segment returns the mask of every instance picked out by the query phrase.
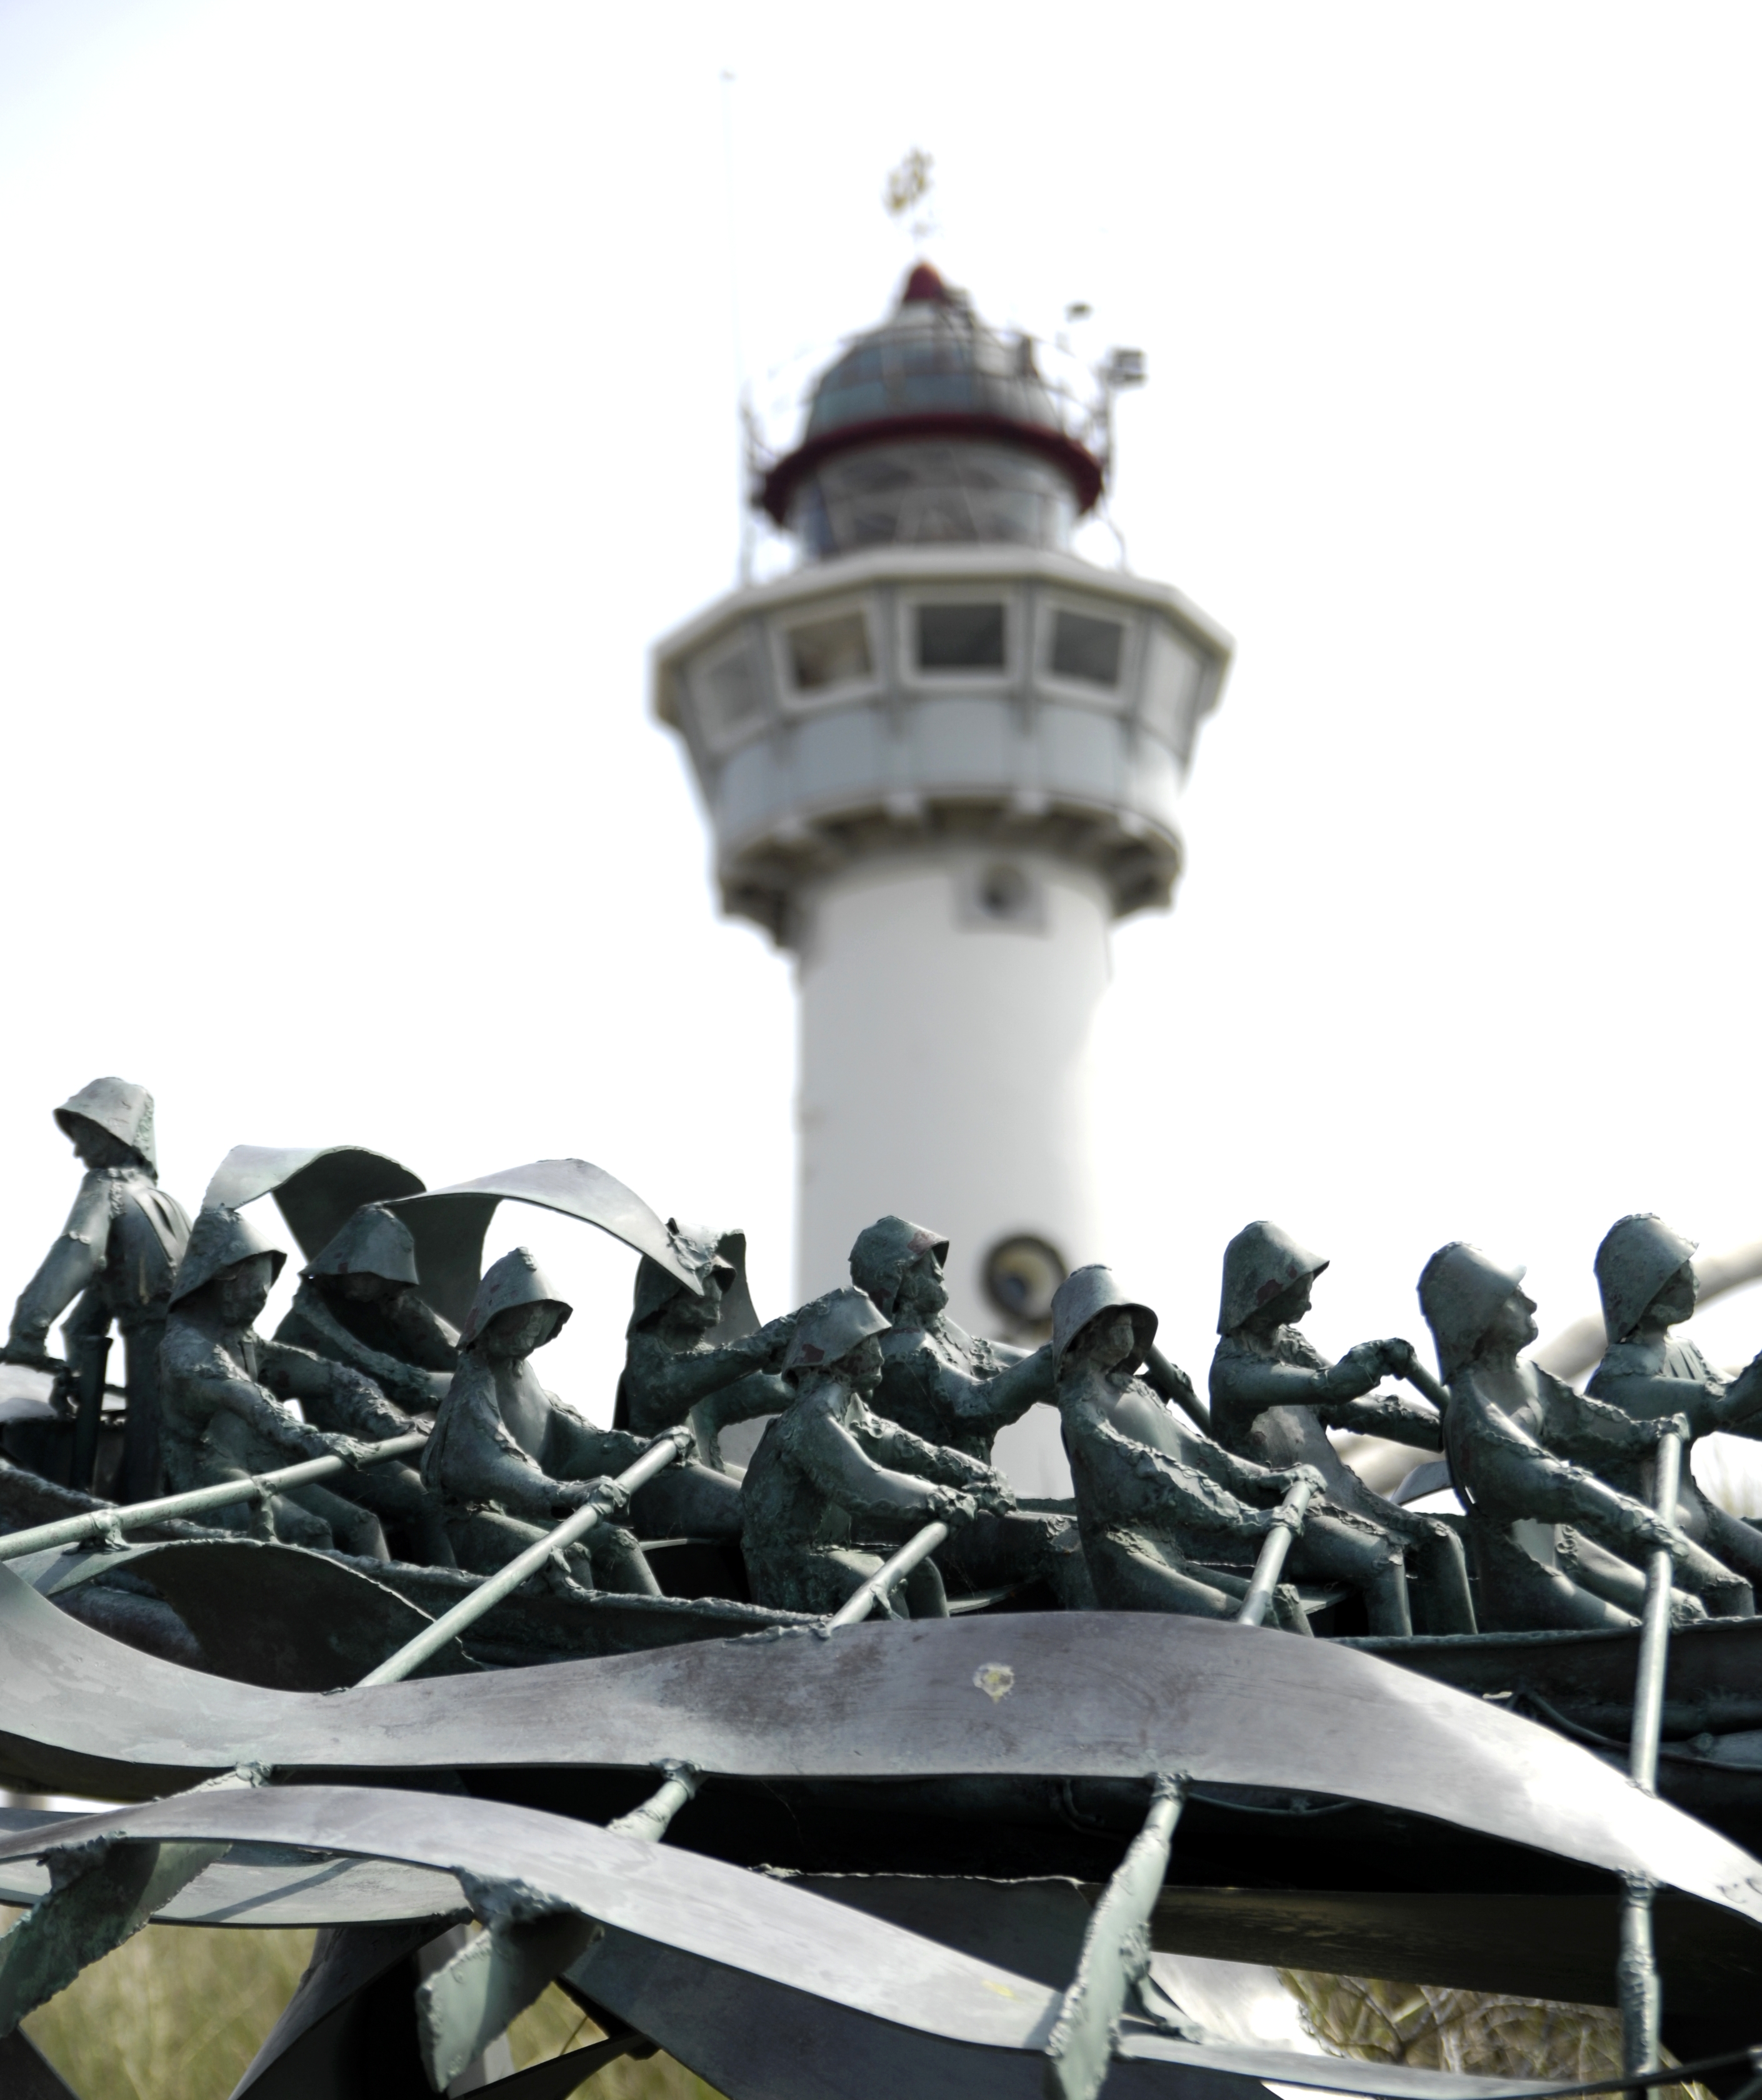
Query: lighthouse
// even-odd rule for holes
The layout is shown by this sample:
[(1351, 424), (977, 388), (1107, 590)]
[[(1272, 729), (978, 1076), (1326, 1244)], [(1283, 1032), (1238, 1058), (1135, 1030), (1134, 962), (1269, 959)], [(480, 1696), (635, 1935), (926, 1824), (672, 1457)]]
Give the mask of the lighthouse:
[[(812, 385), (798, 442), (755, 476), (753, 499), (793, 540), (798, 563), (781, 578), (738, 589), (664, 638), (654, 651), (655, 712), (684, 739), (709, 818), (723, 908), (758, 923), (794, 955), (799, 999), (797, 1282), (804, 1299), (848, 1282), (847, 1253), (864, 1224), (895, 1211), (948, 1236), (950, 1316), (972, 1331), (1033, 1343), (1067, 1268), (1108, 1256), (1091, 1138), (1094, 1046), (1109, 977), (1109, 926), (1125, 914), (1168, 907), (1183, 859), (1176, 807), (1200, 723), (1218, 701), (1232, 646), (1218, 627), (1173, 588), (1073, 556), (1073, 532), (1103, 494), (1109, 382), (1140, 370), (1118, 352), (1099, 377), (1101, 412), (1060, 396), (1041, 374), (1032, 339), (988, 328), (967, 298), (921, 262), (882, 324), (852, 339)], [(1056, 1492), (1064, 1483), (1055, 1423), (1040, 1409), (999, 1440), (997, 1456), (1022, 1493)]]

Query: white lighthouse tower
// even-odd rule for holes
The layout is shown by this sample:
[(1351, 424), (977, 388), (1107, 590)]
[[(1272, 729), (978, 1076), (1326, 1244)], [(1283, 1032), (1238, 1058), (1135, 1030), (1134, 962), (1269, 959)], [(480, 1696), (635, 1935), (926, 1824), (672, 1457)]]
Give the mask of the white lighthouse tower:
[[(1031, 341), (993, 333), (927, 264), (917, 265), (890, 317), (852, 342), (814, 384), (800, 443), (766, 473), (754, 498), (797, 541), (800, 564), (786, 576), (727, 595), (657, 647), (656, 712), (684, 737), (710, 815), (724, 908), (757, 921), (795, 955), (800, 999), (798, 1282), (804, 1298), (848, 1282), (847, 1253), (860, 1228), (891, 1211), (949, 1235), (951, 1316), (973, 1331), (1031, 1339), (1067, 1267), (1106, 1257), (1090, 1145), (1091, 1045), (1109, 974), (1108, 926), (1125, 913), (1168, 905), (1183, 858), (1175, 806), (1200, 721), (1216, 703), (1231, 654), (1228, 638), (1174, 589), (1074, 558), (1070, 536), (1103, 491), (1103, 460), (1037, 373)], [(1024, 1493), (1055, 1491), (1064, 1471), (1054, 1423), (1029, 1419), (1000, 1440), (998, 1456)]]

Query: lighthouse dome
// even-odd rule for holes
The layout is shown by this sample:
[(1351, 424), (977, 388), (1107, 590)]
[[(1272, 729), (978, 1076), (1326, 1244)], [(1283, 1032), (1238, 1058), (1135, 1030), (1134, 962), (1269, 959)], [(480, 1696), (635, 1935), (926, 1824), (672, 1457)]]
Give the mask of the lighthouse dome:
[(1103, 476), (1097, 460), (1065, 427), (1057, 401), (1036, 366), (1032, 340), (992, 330), (927, 262), (911, 270), (893, 312), (877, 328), (854, 339), (813, 386), (800, 443), (767, 474), (759, 498), (769, 515), (798, 535), (809, 556), (818, 559), (879, 545), (966, 542), (1064, 547), (1077, 518), (1098, 499)]

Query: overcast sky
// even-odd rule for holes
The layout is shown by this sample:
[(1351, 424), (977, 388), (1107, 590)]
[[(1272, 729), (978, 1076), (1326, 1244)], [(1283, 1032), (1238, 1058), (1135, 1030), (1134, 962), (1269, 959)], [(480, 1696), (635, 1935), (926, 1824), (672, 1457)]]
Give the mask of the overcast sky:
[[(732, 582), (738, 533), (732, 276), (760, 395), (886, 310), (910, 252), (879, 202), (885, 172), (914, 143), (936, 157), (934, 258), (993, 320), (1050, 333), (1069, 300), (1093, 306), (1086, 346), (1142, 346), (1152, 383), (1121, 408), (1116, 512), (1138, 571), (1174, 583), (1238, 638), (1237, 668), (1196, 756), (1178, 909), (1121, 927), (1103, 1037), (1103, 1152), (1115, 1266), (1161, 1310), (1170, 1352), (1204, 1371), (1224, 1239), (1268, 1215), (1334, 1258), (1311, 1326), (1324, 1345), (1419, 1328), (1412, 1286), (1431, 1248), (1458, 1235), (1529, 1264), (1545, 1330), (1592, 1308), (1591, 1253), (1616, 1215), (1655, 1208), (1713, 1249), (1762, 1234), (1756, 1123), (1759, 453), (1757, 14), (1740, 7), (1161, 5), (1144, 7), (395, 6), (359, 0), (3, 0), (0, 15), (0, 664), (6, 805), (0, 843), (7, 974), (0, 1299), (23, 1284), (62, 1219), (77, 1174), (48, 1110), (98, 1072), (143, 1079), (158, 1094), (165, 1182), (190, 1206), (231, 1143), (367, 1142), (438, 1183), (557, 1153), (594, 1159), (667, 1212), (747, 1226), (761, 1311), (788, 1294), (793, 1012), (787, 962), (713, 908), (703, 825), (677, 750), (647, 717), (648, 645)], [(504, 1211), (493, 1238), (538, 1246), (581, 1311), (548, 1360), (555, 1383), (604, 1416), (628, 1299), (630, 1258), (590, 1232)], [(1743, 1296), (1702, 1323), (1724, 1361), (1762, 1343), (1762, 1302)]]

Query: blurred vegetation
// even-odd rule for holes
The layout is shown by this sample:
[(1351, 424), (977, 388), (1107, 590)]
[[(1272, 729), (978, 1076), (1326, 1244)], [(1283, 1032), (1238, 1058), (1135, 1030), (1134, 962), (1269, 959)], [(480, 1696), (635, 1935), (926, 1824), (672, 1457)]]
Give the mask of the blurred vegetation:
[[(1536, 2079), (1580, 2085), (1620, 2073), (1620, 2017), (1611, 2009), (1480, 1993), (1428, 1986), (1286, 1970), (1280, 1976), (1298, 2003), (1306, 2028), (1330, 2052), (1363, 2060), (1520, 2080)], [(1658, 2089), (1661, 2100), (1711, 2100), (1703, 2087), (1692, 2084)]]
[(313, 1935), (307, 1930), (237, 1930), (153, 1926), (126, 1941), (24, 2023), (25, 2033), (83, 2100), (225, 2100), (289, 1998), (310, 1955)]
[[(82, 2100), (226, 2100), (289, 2000), (311, 1954), (312, 1932), (155, 1926), (146, 1929), (81, 1974), (68, 1989), (26, 2020), (24, 2028), (41, 2052)], [(510, 2028), (509, 2041), (517, 2070), (602, 2038), (601, 2031), (554, 1985)], [(664, 2054), (643, 2061), (623, 2058), (600, 2072), (586, 2090), (597, 2100), (719, 2100), (711, 2088)], [(16, 1914), (0, 1910), (0, 1926)]]
[[(82, 1974), (68, 1989), (26, 2020), (25, 2032), (82, 2100), (226, 2100), (290, 1996), (311, 1953), (311, 1931), (149, 1927)], [(1510, 2079), (1586, 2082), (1619, 2071), (1619, 2019), (1613, 2010), (1297, 1970), (1280, 1970), (1310, 2032), (1328, 2051), (1350, 2058)], [(601, 2040), (601, 2031), (554, 1985), (509, 2031), (516, 2070)], [(618, 2060), (580, 2089), (597, 2100), (720, 2100), (711, 2088), (664, 2054)], [(1711, 2100), (1697, 2085), (1661, 2089), (1660, 2100)]]

